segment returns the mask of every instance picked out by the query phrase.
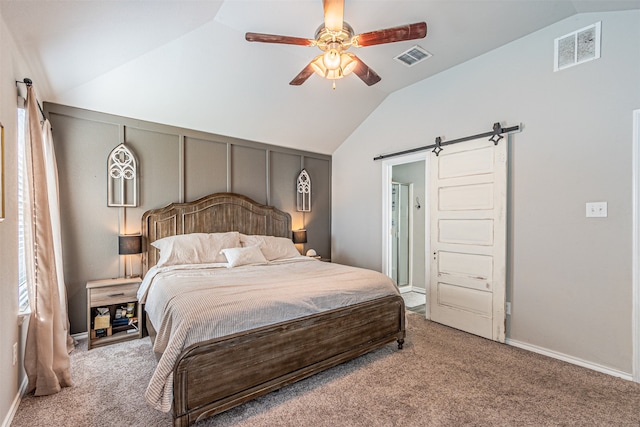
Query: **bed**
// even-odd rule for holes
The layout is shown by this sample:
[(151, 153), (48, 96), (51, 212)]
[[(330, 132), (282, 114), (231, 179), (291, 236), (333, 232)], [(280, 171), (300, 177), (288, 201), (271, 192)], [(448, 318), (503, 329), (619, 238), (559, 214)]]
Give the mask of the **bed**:
[[(188, 426), (205, 417), (209, 417), (395, 341), (401, 350), (405, 336), (405, 306), (395, 285), (388, 277), (374, 271), (328, 263), (291, 253), (291, 249), (281, 244), (291, 240), (291, 219), (290, 214), (233, 193), (216, 193), (188, 203), (173, 203), (163, 208), (147, 211), (142, 218), (144, 280), (139, 295), (145, 307), (145, 325), (154, 344), (158, 365), (147, 389), (146, 400), (159, 410), (172, 411), (174, 426)], [(241, 243), (225, 249), (222, 264), (219, 251), (196, 250), (203, 258), (197, 262), (167, 263), (167, 241), (196, 242), (215, 236), (217, 244), (237, 236)], [(258, 251), (266, 262), (252, 260)]]

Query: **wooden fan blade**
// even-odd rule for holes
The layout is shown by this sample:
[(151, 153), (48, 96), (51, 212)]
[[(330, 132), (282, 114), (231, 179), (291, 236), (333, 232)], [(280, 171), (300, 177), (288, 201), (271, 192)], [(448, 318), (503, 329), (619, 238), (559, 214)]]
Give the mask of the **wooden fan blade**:
[(344, 0), (323, 0), (324, 12), (324, 21), (325, 27), (329, 30), (338, 32), (343, 30), (343, 26), (344, 4)]
[(352, 73), (356, 74), (366, 85), (371, 86), (379, 82), (381, 78), (375, 71), (370, 68), (359, 58), (355, 55), (351, 54), (351, 55), (358, 63)]
[(304, 83), (314, 72), (313, 68), (311, 67), (311, 63), (310, 63), (288, 84), (293, 85), (300, 85)]
[(424, 38), (427, 32), (427, 27), (425, 22), (416, 23), (365, 33), (355, 36), (357, 40), (356, 45), (362, 47), (383, 44), (415, 39)]
[(245, 35), (245, 39), (250, 42), (254, 42), (273, 43), (294, 45), (305, 46), (311, 46), (315, 44), (315, 40), (312, 40), (298, 37), (284, 36), (278, 35), (266, 34), (247, 32)]

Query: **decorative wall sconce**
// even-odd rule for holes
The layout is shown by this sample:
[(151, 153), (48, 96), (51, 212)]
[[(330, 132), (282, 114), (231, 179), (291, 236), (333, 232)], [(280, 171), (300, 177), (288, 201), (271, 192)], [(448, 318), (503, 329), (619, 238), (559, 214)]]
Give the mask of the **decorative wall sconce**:
[(138, 206), (138, 163), (136, 157), (131, 150), (123, 143), (114, 148), (109, 155), (108, 162), (108, 207), (134, 207)]
[(306, 212), (311, 212), (311, 180), (309, 175), (305, 169), (302, 169), (298, 176), (297, 181), (297, 211)]
[(126, 262), (125, 265), (125, 277), (129, 278), (134, 277), (133, 274), (131, 255), (139, 254), (142, 253), (142, 235), (119, 235), (118, 239), (119, 243), (119, 255), (124, 255), (128, 259), (129, 267), (129, 274), (127, 274)]

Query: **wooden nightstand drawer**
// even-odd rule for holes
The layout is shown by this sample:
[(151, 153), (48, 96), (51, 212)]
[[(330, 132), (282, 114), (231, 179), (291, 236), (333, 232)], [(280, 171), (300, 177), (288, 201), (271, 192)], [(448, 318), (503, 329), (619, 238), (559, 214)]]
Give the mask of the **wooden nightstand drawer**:
[(125, 303), (133, 301), (137, 301), (137, 292), (139, 287), (139, 283), (126, 284), (128, 285), (110, 286), (91, 289), (90, 296), (91, 300), (90, 303), (92, 307), (102, 306), (107, 305)]

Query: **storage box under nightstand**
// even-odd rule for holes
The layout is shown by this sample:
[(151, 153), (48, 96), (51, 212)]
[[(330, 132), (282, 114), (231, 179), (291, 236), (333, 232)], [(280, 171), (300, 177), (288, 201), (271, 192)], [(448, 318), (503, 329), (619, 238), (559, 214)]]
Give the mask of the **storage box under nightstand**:
[[(87, 315), (88, 349), (94, 347), (142, 337), (141, 306), (137, 300), (137, 292), (141, 282), (141, 278), (119, 278), (88, 281), (86, 285), (87, 295)], [(100, 328), (96, 328), (94, 323), (99, 307), (108, 309), (109, 320), (100, 316), (99, 323)], [(116, 320), (116, 311), (121, 308), (126, 308), (129, 304), (133, 304), (134, 310), (127, 315), (126, 310), (121, 314), (120, 318)]]

